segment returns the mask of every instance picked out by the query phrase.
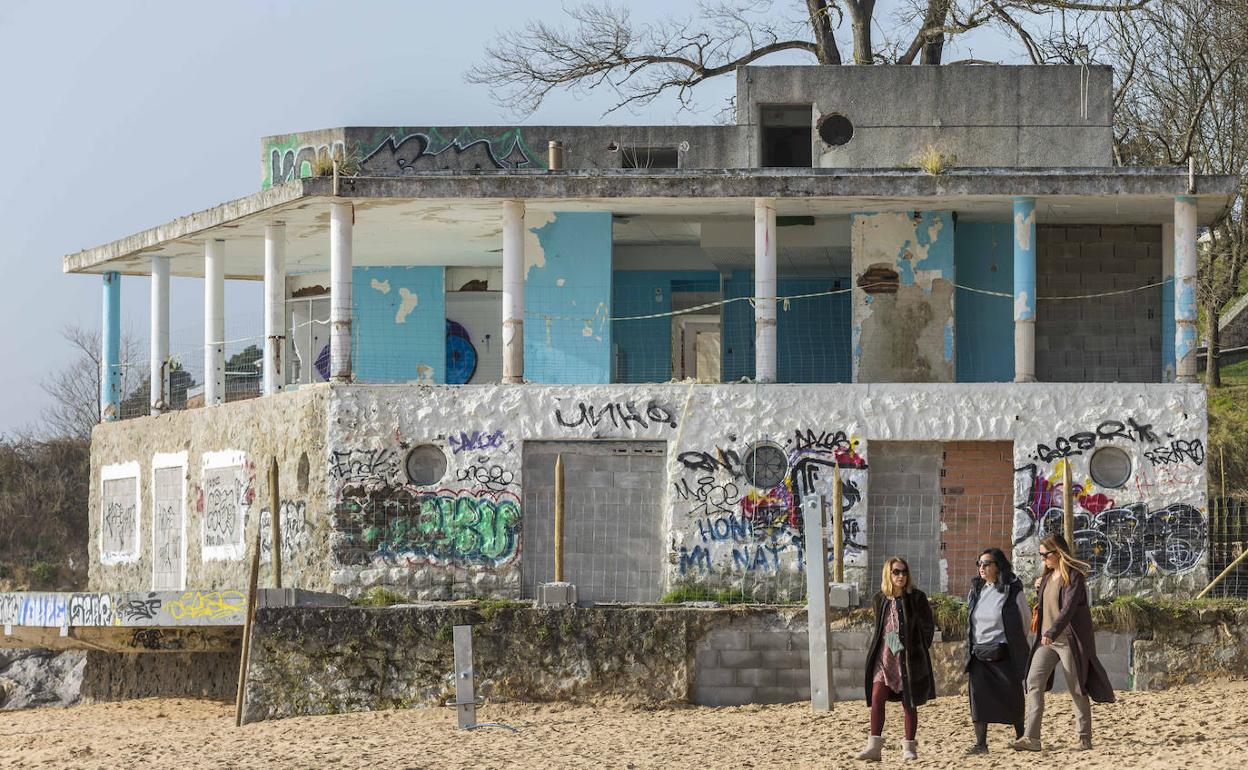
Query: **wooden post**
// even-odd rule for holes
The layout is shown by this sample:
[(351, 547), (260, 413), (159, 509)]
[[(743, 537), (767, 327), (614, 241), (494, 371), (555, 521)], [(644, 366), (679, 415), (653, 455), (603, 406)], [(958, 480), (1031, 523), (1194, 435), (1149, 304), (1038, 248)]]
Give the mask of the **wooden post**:
[(1203, 598), (1231, 572), (1248, 557), (1248, 548), (1247, 548), (1233, 561), (1212, 581), (1196, 596), (1196, 600)]
[(1063, 535), (1073, 555), (1075, 550), (1073, 509), (1074, 495), (1072, 489), (1072, 478), (1070, 458), (1063, 458)]
[(272, 574), (275, 588), (282, 588), (282, 568), (280, 512), (279, 476), (277, 458), (272, 457), (268, 477), (270, 504), (271, 560)]
[(555, 471), (555, 502), (554, 543), (554, 582), (564, 582), (563, 559), (564, 502), (564, 471), (561, 453), (556, 456)]
[(248, 667), (252, 626), (257, 599), (256, 595), (257, 589), (260, 558), (260, 547), (261, 543), (259, 522), (257, 521), (255, 544), (251, 566), (249, 583), (247, 608), (244, 620), (243, 635), (238, 682), (236, 694), (236, 712), (235, 716), (236, 726), (241, 728), (244, 702), (246, 675)]
[(839, 465), (835, 465), (834, 469), (833, 486), (833, 547), (835, 559), (834, 566), (834, 583), (844, 583), (844, 564), (843, 521), (842, 480)]

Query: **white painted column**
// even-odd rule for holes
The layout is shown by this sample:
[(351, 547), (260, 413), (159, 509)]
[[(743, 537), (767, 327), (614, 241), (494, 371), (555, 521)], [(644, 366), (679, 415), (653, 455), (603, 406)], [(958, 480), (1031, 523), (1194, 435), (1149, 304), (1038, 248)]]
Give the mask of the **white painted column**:
[(1176, 383), (1194, 383), (1197, 379), (1197, 306), (1196, 299), (1197, 277), (1197, 211), (1195, 197), (1178, 195), (1175, 199), (1174, 245), (1175, 325), (1175, 341)]
[(354, 208), (350, 201), (331, 203), (330, 236), (330, 281), (331, 285), (330, 308), (331, 335), (330, 348), (330, 381), (350, 382), (352, 378), (351, 339), (353, 240)]
[(222, 404), (225, 400), (224, 289), (225, 259), (225, 240), (212, 238), (205, 243), (204, 356), (204, 406)]
[(776, 381), (777, 363), (776, 303), (777, 285), (776, 215), (774, 199), (760, 198), (755, 200), (755, 263), (754, 267), (755, 299), (755, 378), (757, 382), (770, 383)]
[(524, 381), (524, 298), (525, 264), (525, 203), (519, 200), (509, 200), (503, 202), (503, 347), (503, 383), (519, 384)]
[(1175, 259), (1174, 223), (1162, 223), (1162, 276), (1163, 280), (1161, 314), (1161, 357), (1162, 363), (1161, 382), (1166, 383), (1173, 382), (1176, 374), (1175, 347), (1176, 338), (1175, 325), (1175, 303), (1176, 293), (1174, 287)]
[(265, 298), (265, 337), (263, 382), (264, 394), (269, 395), (280, 392), (283, 388), (285, 380), (285, 363), (284, 359), (286, 338), (285, 321), (285, 256), (286, 234), (284, 223), (278, 222), (265, 226), (265, 269), (264, 276)]
[(169, 312), (170, 263), (168, 257), (156, 255), (151, 258), (150, 307), (150, 365), (149, 372), (150, 394), (150, 413), (157, 416), (168, 409), (170, 374), (167, 367), (169, 355)]

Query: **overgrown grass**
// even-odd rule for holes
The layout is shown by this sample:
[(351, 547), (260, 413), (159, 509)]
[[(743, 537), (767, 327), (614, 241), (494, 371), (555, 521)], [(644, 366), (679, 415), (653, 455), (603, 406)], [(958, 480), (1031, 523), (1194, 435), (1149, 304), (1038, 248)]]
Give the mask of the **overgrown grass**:
[(354, 600), (352, 604), (356, 606), (375, 607), (385, 607), (408, 602), (408, 597), (381, 586), (376, 586)]
[(1209, 441), (1206, 459), (1210, 494), (1216, 496), (1248, 497), (1248, 360), (1223, 369), (1224, 386), (1208, 390)]
[(1194, 614), (1204, 610), (1231, 610), (1248, 609), (1248, 600), (1232, 599), (1191, 599), (1147, 598), (1135, 596), (1119, 596), (1106, 603), (1095, 605), (1091, 608), (1094, 622), (1097, 627), (1121, 630), (1134, 630), (1142, 628), (1159, 628), (1190, 623)]
[(929, 595), (929, 601), (931, 605), (936, 625), (942, 632), (942, 637), (945, 641), (965, 638), (967, 631), (967, 615), (968, 609), (964, 600), (952, 595), (941, 593), (934, 593)]
[(703, 602), (710, 601), (722, 604), (734, 604), (753, 603), (753, 597), (740, 591), (726, 588), (715, 590), (696, 585), (685, 585), (676, 587), (661, 598), (659, 602), (673, 604), (698, 601)]

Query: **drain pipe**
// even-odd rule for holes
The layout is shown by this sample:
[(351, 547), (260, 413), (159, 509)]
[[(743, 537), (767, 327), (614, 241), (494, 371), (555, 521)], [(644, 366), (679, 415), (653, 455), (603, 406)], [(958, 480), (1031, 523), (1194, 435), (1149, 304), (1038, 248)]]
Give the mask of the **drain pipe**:
[(548, 144), (548, 170), (564, 170), (564, 149), (561, 141), (557, 140), (550, 140)]

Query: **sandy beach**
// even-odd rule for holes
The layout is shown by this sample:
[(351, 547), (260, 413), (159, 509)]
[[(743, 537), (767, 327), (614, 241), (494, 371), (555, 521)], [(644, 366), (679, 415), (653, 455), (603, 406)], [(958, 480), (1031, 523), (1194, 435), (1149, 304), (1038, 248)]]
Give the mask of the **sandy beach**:
[[(494, 727), (460, 732), (451, 709), (389, 711), (281, 720), (233, 728), (233, 706), (211, 701), (149, 699), (0, 714), (0, 768), (107, 768), (174, 767), (184, 770), (203, 768), (512, 768), (667, 768), (839, 767), (860, 764), (850, 758), (861, 747), (867, 711), (861, 702), (839, 704), (832, 713), (815, 715), (806, 704), (712, 708), (679, 706), (653, 709), (617, 704), (490, 704), (478, 711), (479, 722), (504, 722), (517, 732)], [(1233, 768), (1248, 759), (1248, 680), (1188, 686), (1161, 692), (1121, 693), (1118, 703), (1094, 707), (1096, 748), (1091, 752), (1075, 751), (1070, 701), (1063, 692), (1051, 697), (1045, 727), (1046, 753), (1019, 755), (1005, 748), (1012, 729), (995, 725), (989, 734), (992, 752), (986, 757), (962, 757), (972, 738), (965, 700), (946, 696), (920, 709), (920, 761), (907, 766), (976, 768), (1036, 766), (1037, 761), (1074, 768)], [(900, 713), (893, 708), (886, 731), (886, 766), (899, 764)]]

